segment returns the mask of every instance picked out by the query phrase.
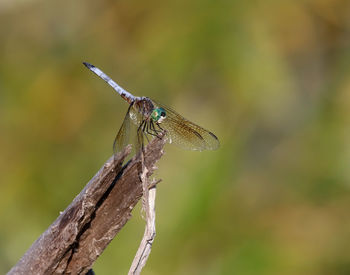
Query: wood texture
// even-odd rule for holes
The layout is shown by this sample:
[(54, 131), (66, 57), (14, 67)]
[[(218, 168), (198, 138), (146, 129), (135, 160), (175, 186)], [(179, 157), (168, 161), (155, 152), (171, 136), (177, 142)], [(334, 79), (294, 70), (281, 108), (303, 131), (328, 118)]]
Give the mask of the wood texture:
[[(14, 267), (7, 274), (86, 274), (98, 257), (130, 218), (132, 210), (142, 196), (142, 185), (139, 175), (139, 156), (136, 156), (125, 165), (121, 165), (131, 150), (131, 146), (127, 146), (124, 150), (117, 155), (114, 162), (112, 156), (60, 216), (56, 220), (34, 243)], [(154, 138), (145, 148), (145, 165), (148, 171), (147, 178), (155, 171), (155, 163), (162, 157), (165, 139)]]

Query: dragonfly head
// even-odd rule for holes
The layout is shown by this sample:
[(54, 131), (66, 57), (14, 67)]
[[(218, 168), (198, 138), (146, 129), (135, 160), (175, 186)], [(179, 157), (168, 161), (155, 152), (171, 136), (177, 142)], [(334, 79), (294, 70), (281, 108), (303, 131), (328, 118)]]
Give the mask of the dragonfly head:
[(151, 116), (152, 120), (158, 123), (161, 123), (166, 117), (166, 113), (165, 109), (160, 107), (161, 108), (156, 108), (152, 111)]

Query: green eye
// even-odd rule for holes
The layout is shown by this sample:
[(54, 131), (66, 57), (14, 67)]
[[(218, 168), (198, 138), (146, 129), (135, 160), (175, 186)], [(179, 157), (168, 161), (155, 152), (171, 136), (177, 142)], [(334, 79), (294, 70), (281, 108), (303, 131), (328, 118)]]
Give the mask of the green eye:
[(152, 117), (153, 121), (158, 122), (160, 123), (166, 116), (166, 112), (164, 108), (157, 108), (153, 110), (151, 114), (151, 119)]

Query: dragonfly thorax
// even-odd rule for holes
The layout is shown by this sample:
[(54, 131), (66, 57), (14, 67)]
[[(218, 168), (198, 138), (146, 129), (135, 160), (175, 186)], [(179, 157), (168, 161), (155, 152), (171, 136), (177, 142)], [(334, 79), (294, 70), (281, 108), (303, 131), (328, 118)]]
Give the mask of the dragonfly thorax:
[(144, 118), (145, 119), (149, 119), (155, 107), (153, 103), (149, 98), (145, 97), (141, 97), (134, 100), (136, 101), (133, 102), (133, 106)]

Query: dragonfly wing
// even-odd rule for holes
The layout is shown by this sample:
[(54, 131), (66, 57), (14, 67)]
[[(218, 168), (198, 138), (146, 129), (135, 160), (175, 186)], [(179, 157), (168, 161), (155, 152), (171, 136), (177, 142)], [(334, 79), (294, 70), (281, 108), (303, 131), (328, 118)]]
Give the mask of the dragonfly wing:
[(183, 149), (190, 150), (197, 150), (201, 151), (206, 150), (214, 150), (218, 149), (220, 144), (218, 138), (211, 132), (205, 129), (186, 119), (170, 108), (160, 103), (154, 101), (156, 106), (164, 108), (166, 111), (166, 116), (164, 120), (159, 124), (161, 128), (165, 129), (167, 131), (167, 135), (169, 139), (169, 143), (173, 143), (179, 147)]
[(129, 114), (130, 108), (132, 106), (130, 106), (126, 114), (123, 122), (117, 134), (113, 144), (113, 148), (114, 154), (116, 154), (122, 150), (125, 146), (129, 144), (130, 138), (130, 132), (131, 122)]
[(136, 127), (133, 120), (133, 110), (132, 105), (130, 105), (126, 114), (123, 122), (118, 132), (113, 144), (113, 148), (114, 154), (120, 152), (123, 148), (129, 144), (131, 144), (135, 145), (135, 139), (136, 131), (135, 129)]
[(114, 154), (121, 151), (126, 145), (130, 144), (134, 145), (133, 146), (132, 154), (138, 152), (141, 147), (142, 141), (142, 137), (139, 136), (139, 133), (142, 133), (142, 131), (137, 131), (138, 127), (143, 119), (140, 114), (134, 107), (133, 109), (133, 104), (131, 104), (126, 114), (123, 122), (114, 141), (113, 146)]

